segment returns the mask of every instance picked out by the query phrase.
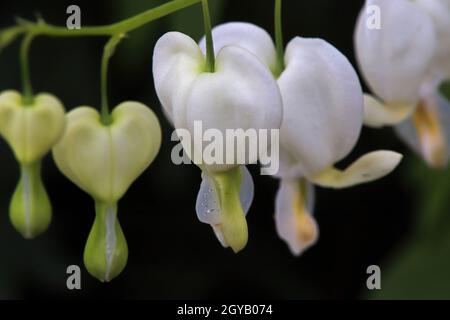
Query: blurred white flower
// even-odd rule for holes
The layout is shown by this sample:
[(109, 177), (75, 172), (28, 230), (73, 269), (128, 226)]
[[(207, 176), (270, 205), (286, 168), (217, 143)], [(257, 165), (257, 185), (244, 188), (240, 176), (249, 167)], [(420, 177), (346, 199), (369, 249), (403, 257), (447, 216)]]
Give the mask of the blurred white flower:
[(365, 95), (365, 125), (377, 128), (390, 125), (397, 125), (396, 129), (400, 136), (432, 166), (439, 167), (445, 166), (449, 160), (450, 122), (444, 120), (449, 119), (450, 103), (441, 97), (437, 89), (440, 83), (445, 79), (450, 78), (450, 0), (366, 0), (366, 6), (379, 6), (381, 16), (381, 29), (370, 29), (366, 27), (367, 14), (364, 6), (357, 22), (355, 34), (355, 46), (358, 60), (362, 73), (375, 96)]

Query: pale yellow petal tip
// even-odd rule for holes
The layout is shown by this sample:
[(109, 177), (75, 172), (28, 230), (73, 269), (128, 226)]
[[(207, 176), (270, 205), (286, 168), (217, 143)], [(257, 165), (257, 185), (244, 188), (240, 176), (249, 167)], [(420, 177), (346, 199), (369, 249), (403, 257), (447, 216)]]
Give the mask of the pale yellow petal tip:
[(309, 248), (316, 244), (318, 240), (319, 234), (319, 230), (316, 222), (314, 218), (310, 214), (304, 213), (299, 216), (296, 220), (296, 238), (292, 239), (288, 243), (289, 247), (291, 251), (294, 256), (299, 256)]
[(376, 128), (380, 128), (388, 126), (392, 126), (401, 123), (411, 115), (415, 109), (415, 105), (407, 104), (385, 104), (373, 96), (365, 93), (364, 98), (364, 123), (367, 127)]
[(241, 251), (246, 247), (248, 240), (248, 233), (246, 232), (243, 233), (239, 236), (230, 236), (226, 237), (223, 231), (223, 229), (221, 225), (214, 225), (216, 226), (211, 226), (219, 242), (222, 246), (224, 248), (231, 248), (235, 254), (239, 253)]
[(332, 167), (324, 170), (311, 179), (315, 183), (323, 187), (334, 188), (338, 189), (351, 187), (357, 185), (374, 181), (379, 179), (391, 173), (400, 163), (403, 157), (401, 154), (393, 151), (380, 150), (366, 154), (357, 160), (346, 169), (342, 171)]

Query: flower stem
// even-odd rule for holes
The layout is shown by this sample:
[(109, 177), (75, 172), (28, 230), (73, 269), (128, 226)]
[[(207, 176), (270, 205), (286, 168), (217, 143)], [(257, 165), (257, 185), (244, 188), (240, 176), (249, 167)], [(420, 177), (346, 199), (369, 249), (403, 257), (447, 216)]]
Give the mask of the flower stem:
[(101, 120), (104, 125), (109, 125), (112, 121), (111, 116), (109, 112), (108, 93), (108, 68), (110, 59), (113, 55), (117, 46), (125, 34), (119, 34), (111, 37), (105, 46), (102, 58), (101, 69)]
[(34, 36), (32, 33), (25, 36), (22, 42), (20, 53), (21, 66), (21, 70), (23, 95), (23, 102), (22, 100), (23, 105), (28, 106), (32, 104), (34, 100), (33, 91), (30, 76), (29, 55), (30, 47)]
[(215, 70), (215, 55), (214, 50), (213, 39), (211, 29), (211, 22), (208, 3), (208, 0), (202, 0), (202, 4), (204, 20), (204, 26), (206, 37), (206, 72), (214, 72)]
[(285, 70), (284, 51), (283, 33), (282, 28), (282, 0), (276, 0), (275, 7), (275, 30), (276, 46), (277, 58), (276, 75), (277, 77)]
[(84, 36), (113, 36), (117, 34), (127, 33), (139, 28), (146, 24), (190, 6), (201, 2), (203, 0), (174, 0), (157, 7), (148, 10), (135, 16), (113, 24), (101, 26), (88, 26), (78, 29), (70, 30), (64, 27), (61, 27), (48, 24), (42, 21), (37, 23), (27, 22), (22, 24), (25, 29), (25, 32), (32, 32), (37, 35), (43, 35), (57, 37)]

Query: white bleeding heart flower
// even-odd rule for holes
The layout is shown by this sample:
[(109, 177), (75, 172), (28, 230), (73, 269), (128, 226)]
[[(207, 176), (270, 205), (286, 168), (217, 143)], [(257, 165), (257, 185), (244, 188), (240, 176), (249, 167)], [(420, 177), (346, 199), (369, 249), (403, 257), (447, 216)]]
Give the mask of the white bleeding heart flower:
[[(355, 31), (355, 46), (358, 60), (362, 73), (375, 96), (365, 95), (365, 125), (376, 128), (392, 125), (396, 125), (397, 133), (414, 149), (422, 155), (429, 165), (436, 167), (446, 166), (450, 155), (448, 135), (446, 131), (450, 123), (444, 121), (449, 104), (441, 101), (437, 89), (440, 82), (450, 77), (450, 0), (367, 0), (360, 14)], [(366, 23), (370, 17), (369, 5), (380, 7), (380, 28), (369, 28)]]
[[(283, 120), (280, 132), (280, 173), (281, 183), (276, 202), (276, 226), (280, 237), (288, 243), (292, 253), (298, 255), (317, 241), (318, 235), (318, 228), (312, 214), (313, 201), (312, 187), (308, 181), (321, 186), (335, 188), (343, 188), (372, 181), (387, 175), (399, 164), (402, 156), (392, 151), (376, 151), (363, 156), (345, 170), (334, 169), (334, 165), (349, 154), (358, 140), (363, 123), (363, 95), (360, 83), (356, 72), (348, 60), (335, 48), (324, 40), (295, 37), (287, 46), (284, 59), (286, 68), (277, 78), (283, 101)], [(275, 46), (269, 34), (257, 26), (247, 23), (234, 22), (221, 25), (212, 30), (215, 50), (220, 50), (231, 45), (242, 47), (256, 56), (273, 72), (276, 61), (276, 51)], [(205, 51), (205, 39), (199, 44)]]
[[(169, 32), (161, 37), (155, 47), (153, 61), (153, 72), (156, 91), (165, 113), (176, 129), (186, 129), (194, 135), (194, 124), (199, 121), (205, 130), (213, 129), (218, 130), (225, 136), (226, 130), (249, 129), (279, 129), (282, 119), (282, 107), (281, 96), (276, 82), (271, 73), (261, 61), (247, 50), (236, 46), (229, 46), (216, 50), (214, 72), (206, 72), (206, 59), (197, 43), (186, 35), (176, 32)], [(198, 197), (197, 206), (197, 213), (201, 221), (210, 224), (221, 242), (225, 247), (229, 246), (236, 252), (241, 250), (247, 243), (247, 228), (245, 215), (253, 197), (253, 183), (246, 169), (238, 166), (237, 162), (222, 164), (208, 164), (203, 161), (204, 146), (194, 145), (194, 154), (185, 146), (185, 151), (189, 156), (203, 171), (203, 180)], [(254, 163), (258, 158), (250, 158), (247, 163)], [(207, 214), (214, 212), (213, 216)]]

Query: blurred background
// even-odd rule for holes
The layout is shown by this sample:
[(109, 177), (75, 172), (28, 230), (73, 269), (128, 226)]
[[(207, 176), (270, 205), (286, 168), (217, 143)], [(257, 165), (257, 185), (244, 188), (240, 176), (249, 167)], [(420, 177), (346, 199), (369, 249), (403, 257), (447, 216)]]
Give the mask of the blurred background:
[[(265, 298), (283, 299), (450, 298), (450, 171), (432, 171), (402, 144), (391, 129), (378, 131), (364, 129), (358, 146), (343, 164), (353, 160), (364, 153), (378, 149), (391, 149), (407, 154), (402, 165), (390, 176), (374, 183), (340, 191), (318, 189), (315, 212), (320, 228), (321, 237), (317, 245), (298, 258), (292, 256), (284, 242), (277, 237), (274, 224), (274, 200), (279, 181), (266, 176), (260, 176), (258, 167), (250, 166), (256, 185), (255, 200), (248, 216), (250, 238), (247, 248), (237, 255), (221, 247), (209, 226), (198, 222), (194, 210), (196, 197), (201, 180), (199, 168), (192, 166), (174, 166), (170, 160), (172, 128), (163, 115), (154, 90), (151, 69), (153, 47), (160, 36), (170, 30), (180, 30), (197, 40), (202, 36), (201, 5), (195, 5), (132, 33), (119, 47), (111, 62), (110, 77), (110, 101), (112, 106), (126, 100), (138, 100), (150, 106), (157, 114), (163, 126), (163, 145), (155, 162), (134, 184), (120, 203), (119, 217), (129, 245), (129, 262), (123, 273), (109, 284), (102, 284), (85, 271), (82, 260), (83, 249), (94, 218), (94, 203), (89, 197), (58, 172), (51, 157), (46, 157), (43, 167), (44, 181), (53, 203), (54, 215), (49, 231), (32, 241), (25, 240), (14, 230), (8, 218), (9, 201), (19, 177), (18, 167), (6, 143), (0, 140), (0, 298), (46, 298), (205, 299)], [(32, 78), (36, 92), (50, 92), (58, 96), (69, 110), (80, 105), (100, 106), (100, 60), (105, 38), (54, 39), (41, 37), (33, 43), (31, 58)], [(284, 36), (286, 42), (296, 36), (324, 38), (338, 48), (355, 64), (353, 49), (353, 28), (364, 1), (306, 0), (286, 1), (284, 5)], [(78, 4), (82, 11), (82, 26), (108, 24), (141, 12), (165, 2), (153, 0), (109, 0), (87, 1), (14, 0), (0, 2), (0, 29), (13, 24), (16, 17), (34, 19), (38, 13), (48, 22), (65, 26), (67, 6)], [(273, 0), (210, 0), (213, 24), (229, 21), (246, 21), (260, 25), (273, 34)], [(0, 55), (0, 91), (20, 88), (18, 52), (20, 42), (16, 42)], [(66, 287), (66, 267), (73, 264), (82, 266), (82, 291), (69, 291)], [(369, 291), (366, 287), (367, 267), (374, 264), (381, 267), (382, 291)]]

